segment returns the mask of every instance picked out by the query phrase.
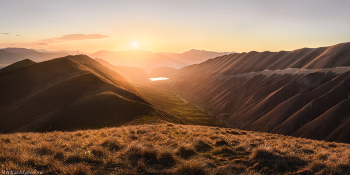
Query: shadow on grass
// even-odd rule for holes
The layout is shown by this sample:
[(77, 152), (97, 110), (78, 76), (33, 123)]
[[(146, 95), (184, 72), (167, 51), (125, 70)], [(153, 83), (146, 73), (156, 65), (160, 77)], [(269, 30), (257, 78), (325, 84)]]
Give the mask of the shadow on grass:
[(255, 169), (259, 171), (264, 174), (278, 173), (291, 172), (297, 171), (299, 168), (305, 166), (307, 163), (307, 161), (303, 160), (298, 157), (291, 155), (282, 155), (272, 148), (269, 148), (259, 147), (254, 149), (251, 155), (250, 160), (256, 163), (253, 167)]

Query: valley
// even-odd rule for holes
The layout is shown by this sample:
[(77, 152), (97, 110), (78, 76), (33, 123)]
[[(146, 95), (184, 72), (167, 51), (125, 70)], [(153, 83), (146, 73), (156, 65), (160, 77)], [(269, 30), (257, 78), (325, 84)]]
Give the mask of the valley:
[[(53, 174), (216, 174), (350, 174), (349, 137), (348, 126), (349, 122), (350, 66), (347, 61), (349, 43), (342, 44), (320, 49), (305, 49), (288, 52), (271, 53), (269, 57), (259, 57), (260, 53), (236, 53), (210, 59), (204, 62), (177, 69), (169, 67), (158, 67), (149, 73), (140, 68), (128, 66), (116, 66), (102, 59), (81, 55), (70, 55), (41, 62), (37, 62), (27, 59), (16, 62), (0, 70), (0, 127), (0, 149), (1, 172), (14, 171), (41, 172)], [(285, 66), (272, 68), (267, 64), (252, 66), (244, 61), (248, 59), (271, 62), (270, 57), (285, 64)], [(318, 59), (323, 59), (323, 65), (313, 63)], [(322, 50), (317, 54), (311, 54), (316, 50)], [(304, 63), (296, 66), (297, 61)], [(152, 79), (156, 77), (170, 77)]]
[(229, 127), (229, 126), (204, 112), (199, 109), (194, 105), (190, 103), (185, 102), (180, 98), (173, 92), (169, 90), (166, 82), (160, 81), (155, 82), (151, 83), (147, 87), (146, 85), (142, 86), (140, 85), (136, 87), (145, 98), (148, 101), (158, 107), (180, 118), (188, 123), (192, 125), (214, 126), (223, 127)]

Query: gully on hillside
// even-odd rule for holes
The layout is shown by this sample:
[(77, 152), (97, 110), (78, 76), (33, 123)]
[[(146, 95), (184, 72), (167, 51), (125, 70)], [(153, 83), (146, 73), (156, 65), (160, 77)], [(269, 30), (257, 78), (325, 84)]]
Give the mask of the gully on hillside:
[(349, 100), (350, 94), (350, 66), (350, 47), (350, 43), (343, 43), (333, 46), (313, 49), (305, 48), (293, 51), (237, 53), (210, 59), (200, 64), (188, 66), (178, 70), (172, 77), (169, 82), (171, 89), (188, 101), (198, 106), (205, 111), (232, 126), (243, 129), (250, 130), (276, 133), (308, 138), (350, 143), (350, 118), (350, 111), (345, 107)]

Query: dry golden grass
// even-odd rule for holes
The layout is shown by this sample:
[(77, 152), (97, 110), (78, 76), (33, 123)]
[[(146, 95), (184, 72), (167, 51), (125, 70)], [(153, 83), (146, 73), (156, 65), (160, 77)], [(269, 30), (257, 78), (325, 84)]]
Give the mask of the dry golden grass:
[(321, 174), (350, 174), (350, 144), (332, 143), (265, 133), (261, 133), (224, 128), (188, 125), (162, 124), (154, 125), (142, 125), (69, 132), (31, 133), (0, 134), (0, 173), (6, 173), (12, 171), (42, 172), (44, 174), (211, 174), (215, 175), (226, 174)]

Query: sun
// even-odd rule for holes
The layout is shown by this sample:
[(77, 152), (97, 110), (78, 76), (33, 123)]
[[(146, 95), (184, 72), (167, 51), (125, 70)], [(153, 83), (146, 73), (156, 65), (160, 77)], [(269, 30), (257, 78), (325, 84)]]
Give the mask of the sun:
[(137, 45), (137, 43), (135, 42), (132, 44), (135, 48)]

